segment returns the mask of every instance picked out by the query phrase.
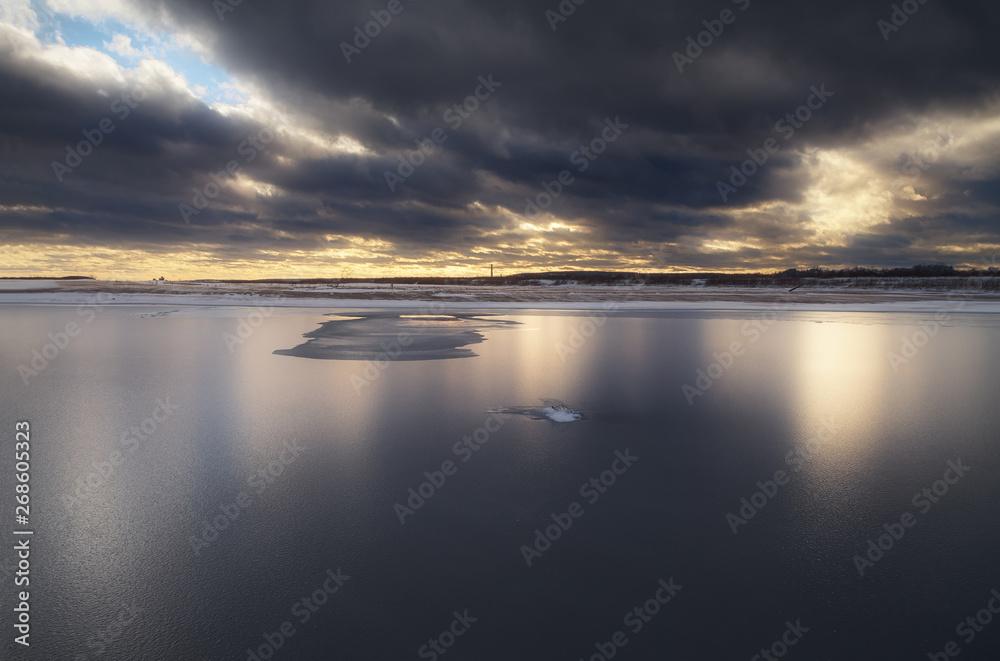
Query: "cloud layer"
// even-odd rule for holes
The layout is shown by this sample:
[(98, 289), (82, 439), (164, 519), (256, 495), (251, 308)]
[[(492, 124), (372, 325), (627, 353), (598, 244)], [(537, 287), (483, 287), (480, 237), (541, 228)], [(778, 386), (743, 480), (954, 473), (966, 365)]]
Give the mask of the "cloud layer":
[[(131, 277), (166, 269), (171, 277), (192, 277), (431, 273), (478, 274), (492, 262), (513, 270), (576, 268), (719, 270), (862, 265), (902, 265), (931, 260), (978, 266), (1000, 246), (1000, 123), (998, 13), (994, 2), (909, 1), (898, 5), (745, 0), (670, 2), (396, 0), (264, 3), (193, 0), (50, 1), (43, 13), (36, 3), (3, 0), (0, 4), (0, 232), (5, 233), (6, 275), (73, 270)], [(182, 61), (218, 68), (233, 81), (210, 91)], [(83, 41), (76, 25), (87, 25), (102, 37)]]

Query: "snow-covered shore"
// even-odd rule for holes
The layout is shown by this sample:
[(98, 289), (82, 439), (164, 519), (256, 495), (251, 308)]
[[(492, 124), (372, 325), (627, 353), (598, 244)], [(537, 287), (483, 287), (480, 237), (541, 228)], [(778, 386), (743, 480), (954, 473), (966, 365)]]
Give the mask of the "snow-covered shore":
[(227, 306), (263, 306), (289, 308), (319, 308), (331, 310), (377, 308), (425, 308), (432, 304), (435, 309), (606, 310), (765, 310), (869, 312), (921, 312), (945, 310), (966, 313), (1000, 313), (1000, 295), (978, 291), (902, 290), (870, 289), (852, 287), (812, 289), (756, 288), (655, 285), (623, 286), (579, 285), (530, 286), (401, 285), (371, 284), (320, 285), (288, 283), (115, 282), (92, 280), (0, 280), (0, 304)]

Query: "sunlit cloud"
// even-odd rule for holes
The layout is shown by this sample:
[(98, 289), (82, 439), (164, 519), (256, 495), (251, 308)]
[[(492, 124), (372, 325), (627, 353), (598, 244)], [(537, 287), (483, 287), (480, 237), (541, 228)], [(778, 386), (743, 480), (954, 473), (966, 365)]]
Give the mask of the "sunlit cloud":
[[(910, 51), (903, 71), (877, 40), (859, 47), (858, 61), (830, 62), (823, 45), (774, 39), (780, 25), (746, 25), (681, 76), (657, 47), (594, 53), (573, 42), (495, 20), (487, 7), (463, 3), (435, 24), (437, 38), (429, 45), (418, 21), (396, 23), (351, 66), (338, 59), (333, 35), (350, 34), (355, 19), (350, 7), (302, 4), (284, 9), (244, 2), (221, 22), (209, 4), (152, 0), (0, 0), (0, 73), (23, 90), (4, 110), (5, 165), (0, 173), (0, 228), (13, 248), (0, 273), (25, 275), (47, 266), (61, 271), (108, 270), (112, 261), (134, 253), (133, 268), (189, 274), (314, 274), (347, 268), (369, 276), (396, 273), (476, 274), (492, 262), (510, 270), (592, 269), (738, 271), (967, 260), (999, 244), (1000, 115), (995, 77), (969, 59), (977, 74), (918, 82), (906, 72), (928, 70), (926, 51)], [(731, 166), (775, 134), (775, 122), (800, 103), (819, 74), (836, 94), (759, 171), (731, 200), (720, 200), (713, 183)], [(438, 128), (446, 135), (396, 190), (387, 187), (385, 177)], [(491, 71), (504, 84), (456, 126), (444, 119)], [(581, 162), (579, 149), (600, 133), (606, 118), (620, 116), (630, 128), (598, 154)], [(232, 161), (240, 167), (193, 217), (180, 211)], [(600, 28), (612, 35), (654, 23), (627, 7)], [(149, 94), (126, 118), (109, 110), (114, 101), (139, 86)], [(52, 164), (78, 148), (88, 153), (72, 173), (57, 181)], [(551, 205), (531, 214), (524, 203), (544, 189), (553, 191)], [(79, 146), (105, 116), (114, 120), (113, 130)], [(272, 133), (266, 148), (247, 149), (246, 139)], [(517, 76), (494, 68), (501, 52)], [(511, 54), (511, 38), (526, 48)], [(555, 185), (564, 171), (572, 182)], [(290, 39), (289, 25), (303, 26)]]

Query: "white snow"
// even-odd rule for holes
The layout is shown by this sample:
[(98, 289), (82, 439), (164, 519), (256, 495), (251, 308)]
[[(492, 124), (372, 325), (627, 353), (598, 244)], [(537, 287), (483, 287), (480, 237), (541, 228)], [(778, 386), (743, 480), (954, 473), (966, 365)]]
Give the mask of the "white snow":
[(548, 418), (556, 422), (565, 423), (577, 421), (582, 419), (582, 415), (578, 412), (566, 409), (558, 409), (550, 407), (541, 409)]
[[(982, 292), (963, 292), (836, 289), (809, 291), (800, 289), (786, 296), (781, 289), (714, 288), (674, 286), (612, 287), (588, 285), (569, 285), (558, 287), (498, 287), (398, 285), (394, 288), (357, 286), (336, 288), (303, 284), (213, 283), (173, 283), (157, 286), (155, 291), (142, 290), (138, 284), (91, 281), (0, 281), (0, 304), (24, 304), (182, 306), (184, 316), (220, 314), (207, 309), (258, 306), (336, 311), (372, 309), (415, 309), (437, 300), (435, 313), (451, 310), (614, 311), (656, 310), (742, 312), (764, 311), (860, 313), (1000, 313), (1000, 297)], [(377, 294), (371, 298), (351, 298), (342, 295)], [(19, 289), (59, 289), (55, 291), (10, 291)]]
[[(984, 313), (1000, 314), (1000, 300), (968, 300), (959, 308), (954, 300), (927, 298), (921, 300), (839, 303), (811, 303), (807, 302), (785, 303), (705, 300), (631, 301), (569, 301), (483, 301), (472, 300), (451, 301), (443, 309), (497, 309), (554, 311), (623, 310), (734, 311), (845, 312), (860, 313), (867, 312), (918, 313), (949, 312), (953, 314)], [(0, 304), (122, 305), (144, 305), (244, 307), (265, 306), (338, 310), (394, 308), (416, 309), (427, 302), (419, 299), (405, 300), (302, 298), (292, 298), (246, 295), (182, 294), (114, 294), (111, 300), (97, 301), (92, 294), (71, 292), (31, 293), (10, 293), (0, 291)]]
[(60, 281), (56, 280), (0, 280), (0, 291), (7, 290), (24, 290), (47, 289), (53, 288), (59, 286)]

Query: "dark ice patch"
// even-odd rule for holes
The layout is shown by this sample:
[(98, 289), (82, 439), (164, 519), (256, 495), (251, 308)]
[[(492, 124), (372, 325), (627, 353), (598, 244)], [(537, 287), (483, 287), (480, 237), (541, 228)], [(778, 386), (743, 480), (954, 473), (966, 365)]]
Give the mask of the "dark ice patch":
[(323, 323), (319, 328), (303, 335), (308, 341), (291, 349), (275, 350), (273, 354), (317, 359), (340, 360), (391, 360), (398, 361), (431, 360), (471, 357), (478, 355), (466, 346), (484, 342), (483, 330), (506, 328), (519, 322), (493, 318), (487, 314), (456, 313), (452, 314), (423, 314), (400, 311), (380, 311), (336, 315), (341, 318)]

